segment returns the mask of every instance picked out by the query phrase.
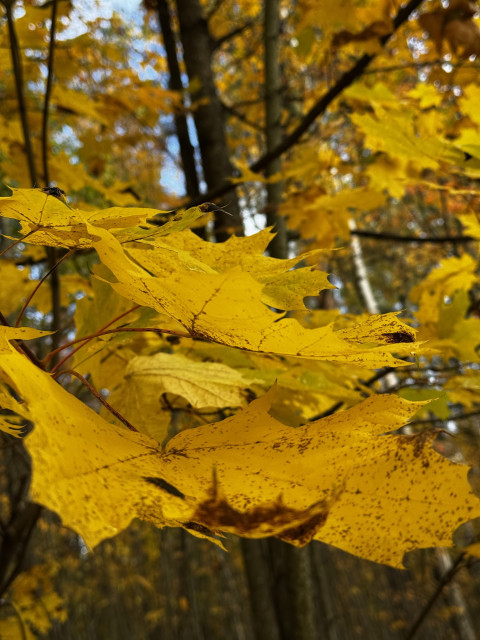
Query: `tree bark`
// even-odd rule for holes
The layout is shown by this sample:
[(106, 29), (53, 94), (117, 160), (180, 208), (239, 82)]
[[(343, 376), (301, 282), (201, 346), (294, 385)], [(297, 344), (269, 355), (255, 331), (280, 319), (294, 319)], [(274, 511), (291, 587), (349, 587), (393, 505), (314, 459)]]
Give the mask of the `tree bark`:
[[(193, 112), (200, 150), (205, 181), (209, 190), (219, 186), (233, 174), (226, 137), (224, 111), (216, 89), (211, 63), (212, 53), (212, 39), (199, 0), (176, 0), (185, 65), (190, 82), (194, 89), (191, 94)], [(222, 241), (226, 239), (233, 233), (243, 234), (243, 226), (238, 201), (234, 194), (219, 204), (226, 210), (217, 210), (215, 218), (215, 229), (216, 239)]]
[(254, 540), (242, 539), (241, 543), (242, 553), (249, 590), (251, 610), (255, 636), (256, 640), (281, 640), (281, 635), (278, 627), (277, 616), (272, 595), (272, 574), (269, 568), (267, 552), (267, 542), (263, 540)]
[[(183, 109), (183, 98), (181, 98), (182, 108), (174, 115), (175, 127), (180, 149), (180, 153), (187, 195), (191, 198), (198, 196), (200, 192), (194, 152), (194, 148), (191, 142), (186, 115)], [(166, 55), (169, 73), (169, 87), (174, 91), (183, 92), (183, 85), (178, 61), (175, 36), (171, 25), (170, 12), (167, 0), (158, 0), (157, 9), (159, 22), (162, 34)]]
[[(281, 143), (283, 136), (281, 117), (282, 116), (281, 71), (279, 60), (279, 43), (280, 25), (279, 0), (265, 0), (264, 27), (265, 100), (266, 114), (265, 132), (266, 136), (266, 152), (268, 153)], [(274, 226), (276, 235), (268, 247), (270, 255), (279, 258), (288, 258), (288, 245), (285, 219), (277, 214), (282, 200), (283, 181), (267, 184), (266, 220), (268, 226)], [(268, 177), (281, 171), (282, 162), (279, 156), (267, 166), (265, 174)]]

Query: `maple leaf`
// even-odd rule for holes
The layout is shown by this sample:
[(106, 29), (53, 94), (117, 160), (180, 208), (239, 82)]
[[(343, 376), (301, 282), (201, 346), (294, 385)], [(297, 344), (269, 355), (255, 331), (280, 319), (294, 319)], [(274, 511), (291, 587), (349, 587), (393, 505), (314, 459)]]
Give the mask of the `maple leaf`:
[(196, 534), (210, 536), (216, 531), (227, 531), (249, 537), (277, 536), (299, 546), (316, 537), (363, 557), (399, 567), (405, 551), (426, 546), (450, 544), (451, 534), (460, 523), (480, 515), (480, 503), (467, 484), (467, 466), (453, 464), (431, 449), (432, 434), (415, 436), (384, 435), (402, 425), (418, 410), (419, 405), (391, 396), (373, 396), (354, 408), (295, 429), (282, 424), (269, 415), (274, 389), (232, 418), (178, 434), (162, 449), (154, 439), (108, 423), (68, 393), (11, 346), (7, 340), (18, 338), (19, 330), (1, 327), (1, 376), (25, 402), (36, 426), (26, 443), (33, 461), (32, 495), (34, 499), (58, 512), (66, 525), (74, 528), (91, 546), (125, 528), (135, 515), (159, 526), (182, 526)]
[[(351, 362), (371, 367), (387, 365), (398, 366), (405, 363), (391, 354), (408, 355), (419, 346), (414, 343), (414, 332), (390, 313), (384, 317), (384, 339), (377, 340), (381, 344), (365, 344), (363, 329), (358, 324), (345, 338), (335, 332), (331, 325), (314, 329), (305, 329), (295, 319), (285, 318), (267, 308), (261, 301), (263, 286), (249, 274), (236, 269), (231, 269), (222, 273), (204, 273), (179, 267), (167, 275), (155, 275), (153, 260), (148, 255), (139, 263), (140, 256), (137, 252), (133, 261), (117, 240), (105, 230), (90, 228), (90, 233), (98, 235), (99, 239), (94, 245), (103, 264), (109, 268), (117, 280), (110, 283), (117, 292), (143, 306), (147, 306), (168, 314), (182, 324), (192, 336), (248, 350), (315, 358), (340, 362)], [(360, 334), (360, 345), (355, 344), (355, 332)]]
[(304, 298), (311, 295), (317, 295), (320, 290), (335, 288), (328, 280), (328, 274), (315, 268), (315, 266), (296, 268), (301, 261), (315, 264), (317, 260), (325, 255), (325, 250), (310, 251), (292, 259), (278, 259), (263, 255), (273, 236), (271, 228), (267, 228), (246, 238), (233, 236), (222, 243), (207, 242), (188, 230), (182, 233), (172, 233), (165, 239), (154, 238), (145, 242), (153, 249), (151, 253), (129, 247), (129, 255), (156, 275), (168, 275), (182, 266), (192, 270), (208, 273), (223, 273), (233, 268), (239, 268), (263, 284), (261, 298), (264, 303), (278, 309), (287, 310), (305, 308)]
[[(184, 228), (203, 215), (204, 211), (197, 206), (184, 215), (175, 215), (172, 220), (166, 221), (165, 228), (147, 224), (147, 220), (165, 212), (154, 209), (113, 207), (106, 209), (90, 211), (73, 210), (64, 202), (40, 189), (12, 189), (12, 196), (0, 198), (0, 215), (20, 221), (22, 234), (27, 237), (28, 243), (70, 248), (90, 248), (93, 238), (87, 231), (87, 226), (113, 230), (121, 241), (156, 233), (160, 235)], [(145, 226), (145, 229), (139, 229), (137, 225)]]

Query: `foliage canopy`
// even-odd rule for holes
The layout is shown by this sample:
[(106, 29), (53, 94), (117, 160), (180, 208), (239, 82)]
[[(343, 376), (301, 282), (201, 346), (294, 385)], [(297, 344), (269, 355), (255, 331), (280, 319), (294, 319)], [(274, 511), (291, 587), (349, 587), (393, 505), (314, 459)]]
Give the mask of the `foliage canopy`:
[[(0, 199), (3, 239), (0, 267), (0, 429), (10, 438), (22, 439), (32, 461), (31, 499), (53, 511), (92, 548), (142, 518), (160, 527), (182, 527), (223, 547), (225, 533), (254, 538), (274, 536), (298, 546), (318, 539), (370, 560), (400, 568), (406, 551), (450, 544), (457, 526), (480, 516), (480, 503), (466, 477), (474, 458), (469, 437), (478, 410), (480, 325), (478, 282), (480, 140), (476, 78), (480, 36), (472, 2), (412, 2), (398, 10), (391, 1), (280, 3), (281, 127), (284, 141), (272, 148), (265, 139), (269, 109), (267, 63), (259, 52), (264, 25), (261, 5), (253, 0), (227, 1), (203, 4), (212, 46), (211, 67), (217, 91), (199, 98), (201, 79), (191, 77), (183, 91), (172, 90), (171, 72), (153, 26), (155, 3), (146, 3), (144, 23), (129, 28), (118, 15), (89, 21), (80, 35), (71, 35), (72, 9), (67, 1), (54, 2), (53, 21), (46, 5), (6, 3), (0, 42), (14, 53), (0, 70), (5, 101), (0, 114), (0, 169), (5, 186)], [(224, 130), (230, 160), (237, 168), (212, 185), (202, 151), (207, 194), (180, 198), (180, 179), (169, 192), (164, 181), (182, 114), (200, 132), (201, 107), (218, 99), (228, 120)], [(228, 195), (235, 187), (247, 234), (230, 235), (239, 228), (228, 217)], [(268, 247), (285, 220), (290, 234), (288, 256)], [(278, 221), (275, 229), (262, 222), (273, 208)], [(271, 186), (281, 186), (281, 200), (273, 204)], [(141, 34), (143, 45), (136, 51), (130, 39)], [(44, 83), (53, 79), (53, 89), (45, 100)], [(182, 34), (185, 62), (188, 68), (187, 42)], [(51, 288), (42, 279), (53, 272)], [(184, 27), (179, 3), (179, 34)]]

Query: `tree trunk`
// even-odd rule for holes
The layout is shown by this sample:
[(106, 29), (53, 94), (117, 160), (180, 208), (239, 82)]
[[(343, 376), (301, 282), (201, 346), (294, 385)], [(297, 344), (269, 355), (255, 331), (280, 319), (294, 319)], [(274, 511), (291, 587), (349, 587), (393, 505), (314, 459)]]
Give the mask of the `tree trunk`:
[[(211, 189), (221, 184), (232, 175), (232, 171), (226, 137), (224, 111), (217, 92), (211, 67), (212, 41), (206, 20), (203, 15), (199, 0), (176, 0), (185, 65), (191, 85), (196, 88), (191, 92), (193, 112), (202, 161), (203, 171), (207, 188)], [(220, 204), (226, 209), (215, 212), (215, 232), (217, 240), (226, 240), (232, 233), (243, 234), (243, 225), (237, 198), (233, 194)]]
[[(279, 0), (266, 0), (265, 5), (264, 25), (265, 73), (265, 97), (266, 119), (265, 127), (266, 139), (266, 153), (270, 152), (281, 142), (283, 135), (281, 119), (282, 113), (281, 72), (279, 60), (279, 39), (280, 27)], [(267, 185), (267, 193), (266, 216), (268, 226), (274, 226), (277, 233), (269, 246), (270, 255), (279, 258), (288, 258), (288, 245), (285, 218), (278, 216), (278, 209), (282, 199), (283, 183), (280, 181)], [(268, 165), (265, 173), (267, 177), (281, 171), (281, 158), (277, 158)]]
[[(194, 152), (194, 148), (191, 142), (186, 115), (183, 109), (183, 97), (182, 100), (182, 107), (174, 116), (176, 131), (180, 149), (181, 161), (185, 179), (186, 191), (190, 199), (196, 197), (200, 193)], [(159, 22), (163, 38), (169, 72), (169, 88), (180, 93), (183, 91), (183, 85), (177, 57), (176, 42), (174, 33), (171, 25), (170, 12), (167, 0), (158, 0), (157, 8)]]
[(282, 640), (278, 626), (277, 615), (272, 595), (272, 574), (269, 567), (267, 541), (242, 539), (241, 544), (243, 559), (248, 583), (253, 624), (256, 640)]

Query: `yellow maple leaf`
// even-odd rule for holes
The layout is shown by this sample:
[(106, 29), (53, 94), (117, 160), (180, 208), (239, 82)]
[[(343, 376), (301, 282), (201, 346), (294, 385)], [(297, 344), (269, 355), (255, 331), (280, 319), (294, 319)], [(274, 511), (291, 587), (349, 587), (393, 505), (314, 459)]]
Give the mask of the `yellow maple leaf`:
[(220, 363), (204, 362), (196, 362), (179, 354), (158, 353), (151, 356), (139, 356), (131, 360), (126, 368), (125, 377), (126, 384), (135, 388), (147, 402), (147, 396), (154, 396), (158, 399), (163, 392), (181, 395), (195, 408), (212, 407), (242, 406), (246, 404), (246, 397), (242, 392), (251, 381), (246, 379), (236, 370)]
[(182, 233), (172, 233), (165, 239), (155, 236), (151, 241), (147, 240), (148, 245), (155, 249), (150, 252), (129, 247), (129, 254), (141, 265), (157, 276), (169, 275), (181, 268), (207, 273), (223, 273), (232, 268), (239, 268), (244, 272), (251, 274), (256, 280), (264, 285), (261, 296), (263, 302), (275, 308), (285, 310), (305, 308), (303, 300), (307, 296), (318, 295), (320, 290), (334, 288), (328, 280), (328, 274), (315, 268), (314, 266), (295, 268), (301, 260), (315, 263), (324, 253), (323, 249), (307, 252), (298, 257), (289, 259), (278, 259), (263, 255), (273, 235), (271, 228), (267, 228), (249, 237), (232, 236), (223, 243), (214, 243), (205, 241), (187, 229)]
[(164, 451), (152, 438), (111, 425), (54, 382), (8, 343), (8, 339), (18, 338), (20, 330), (0, 327), (1, 375), (25, 401), (36, 427), (26, 440), (33, 463), (32, 497), (60, 514), (65, 524), (74, 528), (91, 546), (123, 529), (136, 515), (159, 526), (182, 526), (196, 534), (210, 535), (211, 530), (227, 531), (249, 537), (273, 535), (301, 546), (315, 537), (372, 560), (399, 566), (404, 553), (413, 548), (450, 544), (452, 531), (461, 523), (480, 514), (480, 503), (468, 486), (466, 466), (453, 464), (430, 448), (432, 437), (383, 435), (402, 426), (418, 409), (419, 405), (393, 396), (373, 396), (354, 408), (298, 428), (285, 427), (269, 414), (274, 389), (232, 418), (181, 433), (170, 440)]
[(300, 207), (296, 207), (292, 210), (287, 210), (289, 220), (294, 227), (300, 229), (303, 238), (313, 238), (315, 243), (327, 247), (333, 246), (335, 238), (348, 238), (350, 234), (349, 221), (352, 216), (352, 210), (358, 209), (365, 211), (377, 208), (385, 203), (386, 195), (373, 189), (361, 187), (353, 189), (346, 189), (334, 195), (322, 195), (316, 198)]
[[(314, 329), (305, 329), (294, 319), (284, 318), (261, 303), (262, 285), (248, 274), (234, 268), (223, 273), (204, 273), (178, 269), (167, 276), (156, 276), (147, 268), (141, 267), (137, 260), (131, 260), (118, 241), (105, 230), (89, 227), (91, 234), (100, 237), (94, 245), (101, 260), (114, 274), (116, 281), (109, 283), (117, 292), (139, 304), (164, 312), (180, 322), (192, 336), (248, 350), (300, 356), (340, 362), (351, 362), (371, 367), (387, 365), (398, 366), (406, 363), (395, 358), (392, 354), (407, 355), (418, 347), (414, 343), (413, 331), (390, 314), (384, 320), (384, 336), (379, 345), (367, 344), (361, 335), (362, 344), (356, 346), (353, 332), (346, 339), (338, 336), (331, 325)], [(357, 324), (355, 331), (361, 331)]]
[(376, 118), (368, 114), (352, 114), (350, 117), (352, 121), (365, 135), (365, 145), (374, 150), (387, 152), (390, 156), (408, 159), (421, 169), (427, 168), (438, 169), (440, 162), (448, 162), (454, 164), (460, 164), (463, 159), (462, 153), (451, 143), (436, 136), (418, 136), (415, 127), (415, 112), (407, 110), (401, 111), (394, 109), (385, 109), (379, 106), (375, 110)]
[(437, 545), (451, 545), (451, 534), (460, 523), (480, 515), (480, 502), (470, 489), (467, 479), (468, 466), (452, 464), (430, 448), (434, 435), (403, 436), (381, 435), (396, 429), (417, 412), (422, 403), (412, 403), (391, 395), (372, 397), (346, 411), (295, 429), (279, 424), (268, 412), (273, 395), (269, 393), (236, 416), (220, 423), (181, 433), (168, 443), (167, 452), (184, 452), (190, 459), (189, 473), (199, 479), (206, 455), (212, 454), (221, 495), (200, 509), (203, 525), (237, 532), (235, 526), (244, 526), (243, 535), (249, 535), (248, 518), (234, 515), (249, 511), (254, 503), (251, 495), (261, 486), (263, 500), (274, 504), (280, 494), (284, 505), (295, 505), (296, 510), (306, 510), (314, 504), (330, 504), (324, 522), (315, 511), (296, 531), (295, 526), (279, 535), (290, 542), (306, 542), (310, 535), (362, 557), (399, 567), (404, 553), (412, 549)]
[[(90, 211), (74, 210), (61, 200), (39, 189), (12, 189), (12, 196), (0, 198), (0, 215), (20, 221), (22, 225), (22, 232), (27, 238), (28, 243), (74, 248), (86, 248), (91, 246), (92, 238), (87, 231), (87, 224), (93, 228), (110, 229), (114, 231), (119, 239), (123, 241), (153, 233), (164, 234), (185, 228), (193, 221), (204, 215), (204, 211), (199, 207), (175, 214), (171, 220), (165, 220), (165, 225), (159, 227), (147, 224), (147, 220), (165, 212), (154, 209), (113, 207), (105, 209)], [(138, 228), (137, 225), (145, 226), (145, 229)]]
[(464, 289), (468, 291), (477, 279), (475, 273), (478, 263), (466, 252), (461, 258), (450, 257), (440, 262), (438, 267), (432, 270), (420, 284), (413, 287), (410, 293), (411, 300), (418, 305), (417, 318), (422, 325), (435, 331), (433, 327), (439, 322), (441, 310), (441, 304), (446, 296), (451, 296), (457, 291)]
[(48, 374), (37, 368), (9, 344), (8, 340), (26, 335), (17, 329), (0, 326), (1, 377), (13, 387), (25, 403), (36, 425), (26, 444), (33, 459), (33, 476), (31, 490), (33, 499), (59, 512), (65, 524), (80, 533), (87, 543), (92, 546), (126, 528), (133, 518), (140, 517), (153, 522), (158, 526), (179, 524), (179, 520), (188, 521), (192, 511), (190, 503), (165, 490), (166, 502), (160, 500), (161, 491), (143, 478), (164, 474), (166, 486), (170, 486), (167, 465), (162, 461), (160, 444), (148, 437), (108, 423), (55, 382)]

